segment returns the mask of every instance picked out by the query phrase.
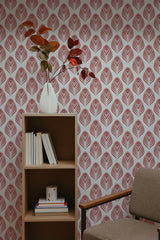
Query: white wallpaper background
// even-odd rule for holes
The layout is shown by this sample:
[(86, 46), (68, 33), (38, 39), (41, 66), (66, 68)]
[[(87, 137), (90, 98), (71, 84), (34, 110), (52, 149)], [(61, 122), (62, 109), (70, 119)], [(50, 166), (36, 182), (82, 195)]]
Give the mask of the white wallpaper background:
[[(0, 0), (0, 240), (8, 239), (12, 240), (21, 239), (21, 207), (22, 201), (21, 190), (21, 166), (22, 158), (21, 147), (22, 143), (21, 122), (21, 113), (26, 112), (38, 112), (39, 97), (45, 80), (45, 75), (41, 72), (36, 54), (30, 53), (31, 42), (24, 39), (25, 28), (19, 25), (26, 20), (32, 20), (38, 28), (42, 23), (54, 29), (48, 37), (59, 41), (61, 47), (52, 56), (51, 60), (55, 69), (62, 64), (66, 51), (66, 40), (71, 36), (80, 40), (80, 46), (83, 50), (82, 60), (85, 66), (89, 67), (97, 76), (94, 80), (89, 77), (83, 81), (75, 72), (67, 71), (57, 77), (53, 84), (59, 103), (59, 112), (65, 112), (78, 113), (78, 201), (85, 201), (132, 186), (134, 176), (137, 169), (142, 166), (154, 168), (160, 166), (160, 75), (160, 0), (86, 0), (4, 0)], [(87, 222), (88, 226), (110, 219), (115, 219), (127, 215), (129, 198), (93, 209), (87, 213)], [(80, 212), (79, 210), (78, 235), (80, 239)]]

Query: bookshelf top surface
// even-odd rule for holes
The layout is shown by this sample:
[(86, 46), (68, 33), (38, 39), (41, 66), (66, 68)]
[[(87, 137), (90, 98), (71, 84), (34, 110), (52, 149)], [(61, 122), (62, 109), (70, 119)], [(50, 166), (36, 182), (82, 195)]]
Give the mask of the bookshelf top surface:
[(78, 114), (70, 113), (23, 113), (22, 116), (27, 117), (55, 117), (53, 116), (60, 117), (76, 117), (77, 115)]

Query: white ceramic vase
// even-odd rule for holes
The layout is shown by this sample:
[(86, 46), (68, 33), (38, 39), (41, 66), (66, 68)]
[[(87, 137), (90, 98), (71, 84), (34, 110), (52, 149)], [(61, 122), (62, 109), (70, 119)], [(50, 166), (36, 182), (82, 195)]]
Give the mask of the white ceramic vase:
[(44, 84), (42, 92), (40, 97), (39, 108), (39, 112), (46, 113), (55, 113), (57, 112), (57, 108), (58, 104), (56, 95), (54, 91), (54, 89), (52, 85), (52, 84), (47, 82), (47, 83)]

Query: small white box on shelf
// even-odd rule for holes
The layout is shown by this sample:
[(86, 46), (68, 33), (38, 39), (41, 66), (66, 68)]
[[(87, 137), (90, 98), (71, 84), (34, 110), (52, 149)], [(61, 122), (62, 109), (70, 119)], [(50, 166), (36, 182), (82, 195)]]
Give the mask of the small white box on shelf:
[(51, 185), (49, 186), (47, 186), (46, 189), (46, 200), (50, 201), (54, 201), (57, 200), (57, 186)]

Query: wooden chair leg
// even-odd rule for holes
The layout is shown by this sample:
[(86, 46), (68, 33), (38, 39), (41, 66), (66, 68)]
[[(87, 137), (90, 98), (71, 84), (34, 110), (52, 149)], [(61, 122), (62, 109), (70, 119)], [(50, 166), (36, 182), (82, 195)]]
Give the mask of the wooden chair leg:
[(81, 212), (81, 240), (83, 240), (83, 233), (86, 228), (86, 209), (82, 209)]

